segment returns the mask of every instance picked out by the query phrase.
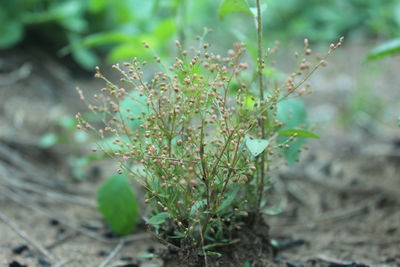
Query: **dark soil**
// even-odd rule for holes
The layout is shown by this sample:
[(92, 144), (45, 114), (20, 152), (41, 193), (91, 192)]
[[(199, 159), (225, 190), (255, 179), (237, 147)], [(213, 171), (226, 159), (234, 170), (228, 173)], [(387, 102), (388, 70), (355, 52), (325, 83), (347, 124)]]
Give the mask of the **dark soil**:
[(242, 228), (233, 234), (233, 239), (237, 241), (233, 244), (221, 247), (212, 251), (222, 254), (222, 256), (218, 257), (199, 255), (203, 254), (201, 250), (190, 248), (177, 251), (166, 251), (163, 256), (164, 263), (164, 267), (184, 266), (203, 267), (201, 266), (218, 267), (227, 266), (225, 267), (245, 266), (245, 264), (249, 264), (249, 266), (258, 267), (268, 266), (273, 264), (273, 251), (269, 236), (269, 226), (261, 219), (254, 221), (255, 216), (249, 216), (244, 222)]

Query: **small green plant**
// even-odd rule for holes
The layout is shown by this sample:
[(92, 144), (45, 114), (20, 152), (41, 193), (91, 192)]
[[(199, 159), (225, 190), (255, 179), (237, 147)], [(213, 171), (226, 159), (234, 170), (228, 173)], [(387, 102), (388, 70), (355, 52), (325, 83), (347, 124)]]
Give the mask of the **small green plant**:
[[(306, 81), (315, 70), (326, 64), (325, 59), (332, 51), (341, 45), (343, 38), (336, 44), (331, 44), (325, 58), (318, 57), (314, 64), (310, 45), (305, 39), (303, 52), (296, 55), (298, 63), (294, 71), (282, 83), (272, 75), (265, 81), (266, 65), (278, 48), (264, 50), (262, 43), (261, 8), (258, 0), (255, 15), (258, 35), (258, 60), (254, 67), (245, 61), (245, 46), (241, 43), (236, 44), (224, 55), (213, 53), (203, 37), (199, 38), (198, 47), (186, 49), (177, 41), (178, 55), (172, 65), (165, 64), (158, 56), (154, 56), (156, 66), (148, 67), (148, 63), (135, 58), (130, 62), (112, 65), (122, 76), (120, 85), (109, 81), (97, 67), (96, 77), (104, 80), (106, 86), (88, 102), (89, 108), (103, 117), (103, 124), (93, 124), (78, 113), (78, 128), (91, 131), (100, 137), (99, 148), (93, 148), (94, 152), (101, 152), (120, 161), (119, 175), (132, 177), (146, 192), (145, 203), (151, 207), (151, 212), (145, 220), (157, 238), (171, 250), (190, 251), (196, 255), (216, 255), (217, 247), (232, 244), (236, 232), (243, 227), (254, 229), (259, 226), (264, 212), (268, 213), (266, 207), (268, 190), (271, 186), (270, 173), (283, 164), (296, 160), (304, 138), (319, 138), (313, 133), (308, 131), (303, 106), (294, 98), (311, 92), (310, 86)], [(248, 14), (246, 1), (228, 1), (231, 5), (227, 12), (244, 12)], [(151, 50), (149, 43), (143, 42), (144, 48)], [(118, 193), (113, 193), (108, 198), (119, 198)], [(86, 101), (83, 92), (79, 90), (82, 99)], [(256, 77), (247, 82), (245, 77)]]

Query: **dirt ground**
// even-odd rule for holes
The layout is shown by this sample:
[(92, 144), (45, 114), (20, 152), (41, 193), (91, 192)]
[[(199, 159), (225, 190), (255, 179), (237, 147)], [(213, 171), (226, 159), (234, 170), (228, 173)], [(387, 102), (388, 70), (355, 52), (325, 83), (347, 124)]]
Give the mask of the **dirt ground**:
[[(396, 124), (396, 118), (399, 113), (400, 83), (398, 57), (374, 63), (363, 63), (363, 57), (368, 50), (364, 47), (350, 45), (340, 50), (330, 61), (329, 67), (318, 73), (313, 79), (315, 93), (305, 98), (312, 120), (321, 139), (311, 141), (299, 164), (291, 168), (284, 168), (271, 176), (275, 183), (276, 196), (272, 205), (279, 205), (284, 211), (279, 215), (265, 217), (271, 228), (271, 237), (278, 246), (274, 266), (400, 266), (400, 129)], [(66, 156), (72, 153), (90, 153), (88, 148), (57, 145), (49, 149), (40, 148), (37, 144), (40, 137), (54, 127), (55, 120), (63, 115), (72, 115), (85, 108), (74, 91), (75, 86), (88, 89), (100, 88), (100, 84), (87, 74), (76, 75), (38, 48), (28, 48), (0, 54), (0, 219), (9, 223), (0, 223), (0, 266), (163, 266), (160, 260), (145, 257), (161, 248), (151, 235), (143, 231), (121, 240), (111, 235), (96, 209), (95, 200), (96, 188), (106, 176), (114, 171), (114, 166), (106, 161), (87, 167), (88, 179), (81, 181), (72, 178), (70, 167), (65, 161)], [(44, 247), (48, 257), (30, 245), (12, 230), (13, 226)], [(375, 104), (384, 107), (383, 111), (371, 112)], [(363, 110), (357, 102), (369, 102)], [(369, 92), (360, 96), (360, 90)]]

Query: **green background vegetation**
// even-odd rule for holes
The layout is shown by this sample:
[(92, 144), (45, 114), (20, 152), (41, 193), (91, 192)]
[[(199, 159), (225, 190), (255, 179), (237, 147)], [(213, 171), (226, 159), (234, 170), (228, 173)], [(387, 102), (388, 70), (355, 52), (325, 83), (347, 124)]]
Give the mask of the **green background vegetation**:
[[(72, 55), (73, 59), (83, 68), (90, 70), (104, 57), (110, 62), (128, 59), (137, 56), (148, 56), (148, 52), (142, 47), (141, 42), (145, 40), (161, 55), (167, 55), (170, 41), (175, 38), (184, 42), (203, 32), (203, 26), (216, 31), (210, 38), (221, 47), (229, 47), (234, 39), (251, 43), (254, 39), (254, 27), (245, 15), (239, 14), (237, 16), (220, 18), (218, 11), (222, 1), (208, 0), (199, 1), (187, 0), (117, 0), (113, 1), (103, 0), (16, 0), (14, 1), (2, 1), (0, 12), (0, 49), (8, 49), (25, 42), (46, 46), (60, 56)], [(359, 40), (388, 39), (399, 37), (400, 19), (400, 2), (395, 0), (355, 0), (351, 1), (345, 0), (289, 0), (285, 1), (263, 0), (266, 8), (264, 19), (264, 30), (267, 42), (272, 42), (278, 39), (287, 44), (307, 37), (315, 43), (326, 43), (335, 40), (340, 36), (344, 36)], [(248, 1), (252, 7), (253, 1)]]

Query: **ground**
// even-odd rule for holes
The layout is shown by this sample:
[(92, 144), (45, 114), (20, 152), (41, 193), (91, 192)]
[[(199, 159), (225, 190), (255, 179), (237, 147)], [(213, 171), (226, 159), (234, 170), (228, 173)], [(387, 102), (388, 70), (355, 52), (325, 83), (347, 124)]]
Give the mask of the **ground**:
[[(355, 43), (342, 49), (330, 61), (329, 67), (321, 71), (313, 79), (315, 93), (305, 98), (313, 122), (321, 138), (310, 143), (299, 164), (293, 167), (286, 167), (273, 174), (276, 195), (283, 196), (274, 200), (285, 210), (281, 215), (264, 217), (270, 226), (271, 239), (279, 245), (274, 266), (400, 266), (400, 129), (396, 125), (396, 115), (398, 111), (400, 79), (398, 75), (399, 62), (395, 58), (375, 63), (364, 64), (363, 57), (368, 49)], [(40, 136), (52, 129), (55, 120), (65, 114), (72, 115), (83, 108), (74, 89), (76, 85), (89, 90), (102, 86), (86, 73), (79, 75), (70, 71), (39, 48), (28, 48), (0, 54), (0, 215), (8, 224), (0, 222), (0, 266), (51, 266), (63, 266), (161, 266), (160, 259), (149, 260), (142, 257), (162, 248), (143, 229), (122, 242), (111, 236), (96, 209), (94, 192), (104, 177), (115, 170), (113, 164), (102, 162), (89, 167), (90, 178), (82, 181), (74, 179), (65, 158), (71, 153), (89, 153), (86, 147), (79, 149), (66, 145), (57, 145), (49, 149), (40, 148), (36, 143)], [(15, 226), (41, 245), (55, 260), (48, 259), (14, 232), (10, 226)], [(376, 104), (384, 107), (383, 111), (373, 111)], [(360, 102), (369, 104), (360, 107)], [(359, 95), (360, 90), (368, 93)]]

